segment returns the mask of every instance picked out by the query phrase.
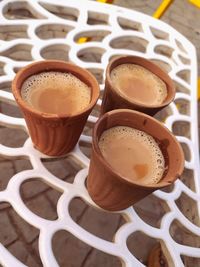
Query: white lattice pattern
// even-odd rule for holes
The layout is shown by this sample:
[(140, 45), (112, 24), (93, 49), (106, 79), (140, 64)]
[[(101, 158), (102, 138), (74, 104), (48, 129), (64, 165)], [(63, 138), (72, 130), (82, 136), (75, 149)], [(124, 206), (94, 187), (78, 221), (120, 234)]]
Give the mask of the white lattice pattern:
[[(5, 0), (0, 2), (0, 27), (6, 31), (10, 26), (25, 33), (24, 37), (2, 40), (0, 44), (0, 61), (5, 74), (0, 77), (0, 84), (12, 81), (16, 70), (35, 60), (51, 58), (51, 51), (59, 54), (59, 50), (66, 51), (66, 57), (62, 60), (69, 60), (92, 71), (100, 80), (104, 75), (104, 71), (109, 60), (112, 56), (126, 54), (142, 56), (153, 60), (166, 69), (175, 82), (177, 90), (176, 99), (160, 116), (166, 119), (165, 122), (168, 128), (178, 134), (177, 139), (190, 150), (190, 156), (185, 162), (185, 168), (193, 171), (193, 176), (186, 179), (194, 179), (194, 188), (190, 188), (184, 181), (178, 180), (171, 192), (158, 191), (153, 194), (162, 201), (167, 203), (168, 211), (163, 217), (160, 224), (160, 228), (153, 227), (141, 219), (132, 207), (121, 212), (128, 222), (118, 229), (113, 242), (106, 241), (88, 232), (74, 222), (66, 208), (74, 197), (80, 197), (91, 205), (95, 205), (90, 198), (85, 187), (85, 181), (87, 174), (89, 159), (82, 153), (78, 143), (71, 154), (80, 164), (83, 168), (76, 176), (73, 184), (62, 181), (47, 170), (40, 160), (47, 157), (35, 150), (29, 138), (21, 148), (10, 148), (0, 144), (0, 153), (3, 157), (16, 158), (28, 158), (34, 166), (32, 170), (20, 172), (12, 177), (6, 189), (0, 192), (0, 201), (8, 201), (18, 214), (27, 222), (40, 230), (39, 243), (40, 256), (44, 266), (58, 266), (51, 247), (51, 239), (55, 232), (61, 229), (69, 231), (75, 236), (91, 246), (120, 258), (127, 267), (145, 266), (138, 259), (131, 254), (127, 246), (127, 240), (131, 233), (140, 231), (151, 237), (159, 239), (166, 254), (176, 267), (184, 266), (181, 255), (197, 258), (200, 257), (200, 248), (177, 243), (170, 234), (170, 226), (176, 220), (190, 232), (200, 237), (200, 227), (187, 218), (178, 207), (176, 202), (184, 192), (197, 206), (197, 214), (200, 210), (200, 193), (198, 143), (197, 127), (196, 80), (197, 74), (196, 53), (192, 44), (176, 31), (166, 24), (143, 14), (114, 6), (110, 6), (103, 4), (78, 0), (74, 1), (66, 0), (55, 1), (51, 0), (18, 1), (12, 0)], [(38, 177), (62, 193), (57, 205), (58, 219), (53, 221), (42, 218), (29, 210), (22, 200), (20, 193), (20, 187), (23, 182), (34, 177)], [(0, 113), (0, 125), (13, 128), (27, 130), (24, 120), (8, 116)], [(0, 262), (5, 266), (14, 267), (23, 266), (4, 246), (0, 245)], [(30, 19), (8, 19), (5, 14), (8, 10), (11, 11), (22, 7), (31, 13)], [(57, 36), (41, 36), (39, 31), (44, 30), (54, 29), (61, 28), (68, 34)], [(9, 57), (11, 51), (20, 51), (20, 49), (31, 53), (27, 60), (19, 60)], [(14, 99), (11, 93), (0, 89), (0, 100), (15, 105)], [(91, 143), (91, 136), (82, 135), (80, 141)], [(76, 41), (81, 37), (89, 37), (87, 42), (81, 44)], [(90, 115), (89, 121), (94, 124), (97, 118)], [(186, 103), (186, 111), (180, 108), (180, 103)], [(86, 53), (88, 55), (87, 59), (83, 58)], [(64, 18), (58, 14), (66, 14)], [(101, 87), (103, 91), (103, 78)], [(102, 104), (100, 99), (98, 105)]]

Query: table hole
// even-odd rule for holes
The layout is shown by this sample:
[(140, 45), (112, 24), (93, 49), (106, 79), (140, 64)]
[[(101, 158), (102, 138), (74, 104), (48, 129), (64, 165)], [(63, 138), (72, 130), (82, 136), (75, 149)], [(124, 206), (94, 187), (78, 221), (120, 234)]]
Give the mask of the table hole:
[(168, 106), (164, 108), (155, 114), (154, 117), (155, 118), (161, 122), (162, 122), (164, 123), (169, 116), (173, 115), (172, 108), (171, 110), (170, 106)]
[(62, 38), (66, 38), (67, 35), (69, 31), (70, 31), (74, 28), (73, 27), (63, 24), (44, 24), (46, 25), (42, 25), (36, 28), (35, 31), (36, 35), (41, 39), (47, 40), (48, 39)]
[(151, 252), (153, 247), (158, 244), (159, 244), (159, 242), (158, 240), (147, 235), (140, 231), (136, 231), (129, 236), (127, 240), (127, 245), (130, 252), (142, 263), (146, 265), (147, 265), (148, 257), (149, 253)]
[(100, 116), (100, 106), (96, 104), (92, 111), (90, 115), (92, 115), (97, 118)]
[(99, 84), (103, 84), (103, 70), (99, 68), (100, 69), (94, 68), (87, 68), (87, 70), (93, 74), (97, 80)]
[(12, 91), (11, 88), (11, 81), (8, 81), (0, 83), (0, 90), (6, 91), (7, 92), (11, 92)]
[(23, 68), (21, 67), (13, 67), (13, 71), (17, 74), (17, 72), (21, 69)]
[(0, 39), (3, 40), (7, 41), (14, 40), (20, 38), (29, 38), (27, 32), (27, 26), (25, 25), (5, 25), (0, 27)]
[(18, 148), (23, 146), (28, 137), (28, 135), (24, 130), (20, 129), (9, 128), (2, 126), (0, 126), (0, 136), (1, 144), (5, 146), (14, 148)]
[(155, 59), (151, 59), (151, 61), (157, 65), (166, 72), (169, 73), (172, 69), (172, 68), (169, 63), (165, 62), (162, 60)]
[(108, 24), (108, 22), (109, 16), (107, 14), (103, 13), (96, 12), (92, 11), (88, 11), (88, 17), (87, 24), (92, 25), (104, 25)]
[(179, 98), (175, 99), (174, 103), (175, 103), (178, 110), (180, 114), (186, 115), (190, 115), (190, 101), (182, 98)]
[(185, 57), (181, 55), (178, 55), (179, 58), (184, 65), (188, 65), (192, 62), (191, 61), (190, 59)]
[(89, 121), (87, 121), (85, 125), (82, 133), (87, 136), (91, 136), (90, 137), (92, 136), (93, 126), (94, 128), (94, 123), (93, 123)]
[(17, 44), (19, 45), (15, 45), (10, 48), (7, 49), (0, 53), (0, 56), (4, 56), (16, 61), (33, 61), (33, 59), (31, 53), (32, 45), (26, 44)]
[[(116, 257), (96, 249), (88, 245), (74, 236), (70, 233), (61, 229), (60, 231), (56, 232), (52, 240), (52, 245), (54, 254), (58, 262), (58, 266), (76, 266), (93, 267), (91, 266), (100, 267), (104, 266), (107, 267), (112, 267), (110, 266), (120, 267), (122, 266), (119, 259)], [(104, 249), (106, 250), (106, 246)]]
[(101, 58), (105, 51), (104, 49), (93, 47), (88, 48), (79, 50), (79, 52), (77, 54), (78, 58), (84, 62), (96, 62), (101, 63)]
[(51, 45), (47, 46), (40, 51), (42, 57), (47, 60), (59, 60), (68, 61), (68, 55), (69, 47), (67, 45), (61, 44), (54, 44), (56, 45)]
[(42, 178), (32, 177), (34, 178), (28, 179), (21, 185), (20, 191), (21, 195), (21, 196), (24, 202), (28, 209), (29, 209), (34, 213), (43, 218), (50, 220), (54, 220), (58, 218), (57, 213), (57, 202), (60, 196), (61, 196), (61, 192), (58, 191), (49, 186)]
[[(2, 210), (0, 210), (0, 225), (1, 229), (0, 234), (0, 242), (6, 247), (7, 247), (18, 239), (18, 236), (15, 230), (15, 227), (11, 221), (10, 218), (8, 211), (12, 209), (10, 203), (9, 206), (6, 208)], [(2, 230), (3, 228), (3, 232)]]
[(179, 83), (175, 81), (173, 81), (175, 85), (176, 91), (177, 92), (186, 93), (184, 94), (190, 95), (190, 90), (184, 86)]
[(0, 191), (5, 190), (11, 178), (17, 173), (21, 171), (26, 170), (32, 169), (32, 166), (28, 160), (22, 159), (12, 159), (11, 157), (11, 160), (5, 159), (2, 157), (0, 157), (0, 168), (1, 172), (0, 179)]
[(116, 58), (117, 57), (125, 56), (126, 55), (130, 55), (127, 53), (128, 54), (124, 54), (116, 53), (118, 54), (111, 55), (108, 60), (108, 63), (107, 64), (112, 60)]
[(134, 36), (122, 36), (124, 37), (119, 37), (112, 39), (111, 43), (110, 41), (110, 45), (112, 48), (119, 49), (125, 49), (129, 50), (138, 51), (144, 53), (146, 52), (146, 48), (148, 44), (148, 41), (142, 38)]
[(13, 103), (14, 104), (5, 103), (7, 102), (0, 101), (0, 107), (1, 113), (5, 114), (6, 115), (11, 116), (15, 118), (23, 118), (23, 116), (18, 106), (17, 106)]
[(183, 70), (178, 72), (177, 71), (176, 75), (183, 80), (189, 84), (190, 84), (191, 78), (191, 74), (190, 70)]
[(116, 232), (125, 222), (125, 221), (121, 215), (114, 213), (108, 212), (91, 207), (93, 206), (88, 206), (84, 201), (79, 198), (74, 198), (70, 203), (69, 207), (69, 211), (70, 215), (75, 222), (84, 229), (92, 234), (97, 236), (105, 240), (112, 241)]
[(0, 76), (6, 75), (5, 71), (4, 70), (5, 63), (4, 62), (0, 62)]
[(46, 183), (42, 182), (40, 178), (30, 178), (32, 179), (28, 179), (23, 182), (20, 188), (20, 192), (22, 197), (24, 201), (26, 201), (30, 199), (32, 199), (43, 193), (48, 190), (49, 186)]
[(189, 267), (200, 267), (200, 258), (191, 257), (183, 255), (181, 255), (181, 258), (183, 262), (184, 266)]
[(190, 139), (191, 137), (191, 130), (190, 123), (186, 121), (175, 121), (172, 126), (172, 130), (174, 135), (187, 137), (188, 138)]
[(160, 190), (166, 193), (171, 193), (174, 189), (174, 184), (172, 184), (168, 186), (161, 189)]
[(185, 159), (187, 161), (191, 161), (191, 149), (190, 148), (186, 143), (180, 142), (180, 144), (183, 150)]
[(193, 170), (185, 168), (184, 169), (184, 170), (180, 178), (181, 182), (182, 182), (190, 189), (195, 192), (196, 192), (196, 188), (194, 178), (194, 174)]
[(166, 213), (170, 210), (166, 202), (155, 196), (152, 194), (141, 200), (133, 206), (135, 211), (136, 211), (140, 218), (148, 224), (154, 227), (159, 228), (160, 228), (160, 224), (163, 217)]
[(29, 224), (12, 209), (10, 205), (5, 209), (0, 211), (0, 228), (4, 230), (0, 232), (0, 242), (7, 248), (10, 253), (27, 266), (31, 267), (42, 266), (42, 264), (38, 253), (35, 252), (34, 243), (36, 243), (38, 239), (39, 234), (39, 230)]
[(89, 30), (87, 31), (83, 31), (75, 35), (74, 40), (76, 42), (77, 42), (81, 39), (79, 38), (86, 38), (86, 42), (101, 42), (106, 36), (110, 34), (110, 31), (104, 30)]
[[(4, 202), (0, 202), (0, 213), (4, 210), (6, 210), (11, 207), (11, 204), (8, 202), (2, 201)], [(1, 162), (1, 158), (0, 160)]]
[(157, 45), (154, 49), (155, 53), (156, 53), (160, 55), (167, 56), (165, 57), (171, 58), (172, 56), (172, 52), (173, 54), (174, 49), (166, 45)]
[[(14, 229), (18, 235), (18, 239), (14, 242), (8, 246), (8, 250), (23, 263), (29, 266), (30, 267), (41, 266), (42, 264), (39, 254), (38, 249), (36, 251), (36, 245), (38, 245), (39, 230), (26, 222), (23, 218), (18, 215), (14, 210), (10, 210), (9, 212), (9, 216), (12, 223)], [(30, 252), (31, 250), (31, 254), (30, 256)]]
[(4, 6), (3, 11), (3, 15), (4, 15), (6, 19), (12, 20), (19, 19), (39, 19), (46, 18), (46, 17), (33, 8), (35, 7), (31, 5), (27, 2), (25, 1), (22, 1), (18, 2), (10, 2), (6, 5)]
[(200, 237), (196, 235), (188, 229), (186, 227), (186, 223), (185, 221), (184, 225), (180, 222), (178, 220), (174, 220), (171, 224), (169, 231), (169, 232), (171, 236), (174, 240), (176, 242), (179, 244), (191, 247), (194, 247), (199, 248), (200, 246)]
[(132, 30), (136, 31), (143, 32), (143, 29), (142, 24), (136, 21), (130, 20), (125, 18), (119, 17), (117, 19), (118, 23), (123, 30)]
[(198, 213), (197, 202), (195, 201), (186, 194), (184, 193), (182, 193), (179, 198), (175, 201), (176, 203), (176, 204), (183, 215), (191, 222), (197, 226), (200, 226), (200, 219), (198, 215)]
[(83, 154), (89, 158), (91, 157), (91, 145), (92, 147), (91, 143), (87, 143), (83, 141), (80, 141), (79, 143), (79, 147)]
[(166, 32), (160, 30), (153, 27), (150, 27), (151, 32), (152, 34), (156, 39), (169, 40), (169, 34)]
[(68, 5), (68, 7), (61, 5), (57, 5), (41, 2), (38, 3), (49, 12), (57, 16), (58, 17), (68, 20), (73, 21), (77, 21), (78, 19), (79, 14), (79, 10), (75, 8), (69, 7)]
[(52, 174), (58, 178), (63, 180), (69, 183), (73, 183), (76, 173), (81, 170), (81, 168), (79, 164), (76, 164), (76, 162), (74, 162), (72, 158), (68, 158), (62, 157), (64, 158), (58, 158), (52, 159), (54, 158), (48, 159), (42, 159), (42, 162), (45, 168)]
[(182, 52), (186, 54), (187, 54), (187, 53), (186, 49), (185, 49), (183, 44), (179, 41), (176, 39), (175, 40), (176, 44), (178, 49)]
[[(100, 90), (100, 94), (99, 99), (103, 100), (101, 99), (103, 99), (104, 90)], [(105, 88), (104, 87), (104, 89), (105, 89)]]

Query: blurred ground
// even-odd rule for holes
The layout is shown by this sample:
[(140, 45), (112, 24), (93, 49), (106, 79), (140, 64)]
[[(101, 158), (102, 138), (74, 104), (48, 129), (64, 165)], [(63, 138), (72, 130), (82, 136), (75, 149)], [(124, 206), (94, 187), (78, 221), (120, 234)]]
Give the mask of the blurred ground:
[[(4, 203), (0, 205), (0, 230), (0, 242), (4, 244), (12, 253), (30, 267), (42, 267), (37, 248), (38, 240), (38, 230), (29, 225), (20, 218), (8, 204)], [(90, 247), (66, 232), (58, 232), (53, 240), (53, 244), (54, 252), (61, 267), (93, 267), (114, 267), (121, 266), (119, 260)], [(115, 232), (124, 221), (122, 217), (115, 214), (101, 213), (88, 206), (79, 199), (75, 199), (71, 204), (70, 211), (73, 218), (78, 224), (96, 235), (111, 241)], [(200, 63), (200, 10), (185, 0), (175, 0), (161, 19), (168, 23), (188, 38), (195, 46), (197, 50), (198, 62)], [(22, 187), (22, 197), (28, 207), (37, 214), (45, 218), (51, 219), (55, 219), (57, 215), (56, 208), (56, 204), (60, 194), (43, 183), (36, 179), (34, 182), (26, 182)], [(3, 190), (14, 173), (31, 168), (29, 160), (19, 159), (11, 161), (4, 159), (0, 159), (0, 188)], [(79, 167), (72, 163), (67, 159), (57, 161), (47, 162), (43, 163), (51, 172), (60, 178), (69, 182), (73, 182), (73, 178)], [(154, 13), (161, 1), (157, 0), (115, 0), (113, 4), (136, 10), (151, 15)], [(13, 147), (22, 145), (27, 137), (22, 131), (8, 131), (5, 127), (0, 127), (0, 139), (6, 145)], [(152, 224), (157, 225), (158, 219), (151, 213), (143, 212), (139, 206), (135, 208), (144, 220), (150, 218)], [(143, 240), (141, 245), (144, 247), (148, 245), (153, 246), (155, 242), (152, 238), (142, 237), (141, 233), (136, 233), (132, 238)], [(153, 197), (149, 199), (149, 204), (153, 211), (155, 204), (160, 210), (160, 215), (165, 213)], [(10, 115), (17, 112), (15, 108), (11, 106), (1, 104), (1, 108), (7, 111)], [(135, 255), (140, 256), (140, 249), (133, 248)], [(194, 265), (189, 265), (192, 267), (200, 266), (199, 262)], [(199, 74), (200, 72), (200, 64), (198, 64)], [(129, 242), (131, 251), (131, 242), (127, 241)]]

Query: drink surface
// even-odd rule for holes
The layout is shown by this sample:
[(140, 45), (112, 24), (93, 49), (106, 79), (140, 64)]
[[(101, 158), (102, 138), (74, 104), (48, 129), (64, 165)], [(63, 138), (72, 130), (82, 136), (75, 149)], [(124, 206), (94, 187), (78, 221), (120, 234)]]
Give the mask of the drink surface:
[(153, 106), (156, 105), (160, 105), (165, 99), (167, 95), (167, 91), (166, 84), (157, 76), (148, 70), (141, 66), (133, 64), (123, 64), (119, 65), (111, 71), (111, 79), (115, 88), (128, 100), (137, 102), (141, 104)]
[(90, 102), (91, 98), (91, 89), (84, 83), (76, 77), (70, 73), (58, 72), (51, 71), (47, 72), (44, 72), (30, 76), (23, 84), (21, 89), (21, 93), (22, 99), (28, 103), (31, 107), (41, 112), (53, 114), (75, 114), (87, 107)]
[(159, 182), (163, 175), (165, 168), (165, 161), (162, 153), (158, 145), (153, 137), (144, 132), (130, 127), (124, 126), (117, 126), (109, 129), (103, 132), (99, 140), (99, 147), (102, 154), (105, 159), (112, 168), (120, 175), (128, 178), (134, 181), (141, 182), (145, 184), (154, 184)]

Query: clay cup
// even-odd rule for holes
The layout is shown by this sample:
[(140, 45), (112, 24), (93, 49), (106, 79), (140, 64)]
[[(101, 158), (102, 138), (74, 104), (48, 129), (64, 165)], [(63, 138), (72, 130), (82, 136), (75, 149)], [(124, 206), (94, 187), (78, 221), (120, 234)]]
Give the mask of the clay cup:
[[(88, 117), (99, 96), (99, 86), (97, 81), (93, 75), (86, 70), (71, 63), (62, 61), (52, 60), (48, 60), (44, 61), (40, 61), (30, 64), (19, 71), (16, 75), (12, 83), (12, 91), (17, 103), (19, 106), (24, 116), (29, 132), (31, 138), (34, 145), (37, 149), (45, 154), (52, 156), (59, 156), (64, 155), (73, 149), (77, 142), (81, 134)], [(88, 106), (80, 112), (73, 115), (67, 114), (60, 115), (43, 113), (29, 106), (21, 97), (21, 88), (24, 81), (30, 76), (40, 73), (46, 71), (55, 71), (71, 73), (91, 88), (91, 100)]]
[[(128, 109), (140, 111), (152, 116), (172, 102), (175, 96), (175, 88), (173, 82), (167, 73), (158, 66), (149, 60), (141, 57), (135, 56), (119, 56), (121, 57), (116, 57), (111, 60), (108, 65), (106, 71), (106, 76), (104, 93), (101, 108), (101, 115), (109, 111), (116, 109)], [(157, 76), (164, 81), (167, 87), (167, 96), (161, 104), (153, 106), (143, 104), (137, 102), (133, 100), (126, 99), (114, 86), (110, 75), (112, 70), (116, 67), (122, 64), (134, 64), (139, 65), (145, 68)]]
[[(97, 122), (93, 130), (92, 153), (87, 181), (88, 192), (95, 203), (102, 208), (111, 211), (118, 211), (126, 208), (134, 204), (154, 191), (165, 187), (174, 183), (176, 179), (180, 177), (184, 168), (184, 155), (181, 146), (171, 132), (160, 122), (148, 115), (139, 112), (126, 109), (118, 109), (104, 114)], [(125, 177), (120, 176), (106, 161), (100, 151), (98, 144), (101, 135), (105, 130), (116, 126), (128, 126), (145, 132), (153, 137), (159, 145), (165, 159), (165, 171), (162, 178), (158, 183), (150, 184), (143, 184), (137, 181), (137, 182)]]

